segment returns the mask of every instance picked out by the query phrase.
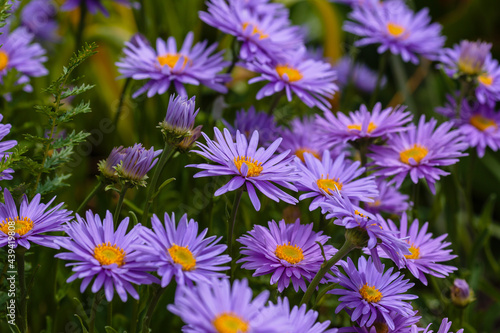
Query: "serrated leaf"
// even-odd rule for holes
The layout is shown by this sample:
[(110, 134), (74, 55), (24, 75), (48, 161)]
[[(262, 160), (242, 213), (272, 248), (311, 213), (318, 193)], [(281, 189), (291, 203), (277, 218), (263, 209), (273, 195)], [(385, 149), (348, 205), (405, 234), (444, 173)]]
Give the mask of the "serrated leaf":
[(82, 85), (75, 87), (66, 91), (62, 93), (61, 98), (62, 99), (72, 96), (75, 96), (83, 93), (95, 87), (95, 85), (82, 84)]
[(53, 106), (41, 105), (35, 105), (34, 108), (36, 112), (44, 114), (50, 117), (51, 117), (54, 111), (54, 107)]
[(86, 139), (90, 134), (90, 133), (83, 131), (81, 131), (77, 133), (74, 131), (71, 133), (63, 138), (59, 138), (55, 140), (53, 144), (51, 146), (52, 149), (57, 149), (62, 148), (68, 146), (74, 146), (80, 143), (85, 141)]
[(75, 107), (70, 110), (66, 111), (57, 117), (56, 122), (57, 125), (64, 123), (70, 122), (76, 115), (81, 114), (87, 113), (91, 112), (90, 103), (91, 102), (85, 102), (83, 101)]
[(51, 142), (51, 139), (47, 138), (45, 138), (29, 134), (24, 134), (24, 137), (27, 141), (35, 143), (39, 143), (43, 145), (45, 145)]
[(32, 174), (44, 173), (48, 172), (40, 163), (35, 161), (30, 158), (26, 157), (20, 161), (22, 168), (26, 170)]
[(68, 178), (72, 175), (70, 174), (64, 174), (62, 175), (56, 176), (53, 178), (47, 177), (47, 179), (45, 183), (41, 184), (39, 184), (36, 190), (36, 193), (43, 194), (41, 195), (52, 192), (61, 187), (66, 187), (70, 185), (64, 182)]
[(55, 150), (52, 151), (52, 155), (51, 155), (45, 160), (44, 167), (45, 168), (49, 170), (51, 169), (55, 169), (60, 166), (60, 165), (71, 161), (71, 156), (73, 152), (73, 146), (66, 146), (66, 147)]

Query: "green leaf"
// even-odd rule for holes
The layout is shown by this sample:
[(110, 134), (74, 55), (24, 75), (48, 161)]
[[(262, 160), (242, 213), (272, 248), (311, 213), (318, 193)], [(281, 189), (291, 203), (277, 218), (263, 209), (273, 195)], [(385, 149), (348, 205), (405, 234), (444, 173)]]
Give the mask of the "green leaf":
[(45, 161), (44, 168), (48, 169), (48, 170), (52, 169), (52, 170), (57, 168), (58, 167), (62, 164), (67, 163), (71, 161), (71, 156), (73, 152), (73, 147), (71, 146), (66, 146), (65, 148), (61, 148), (57, 150), (53, 150), (52, 155), (49, 156)]
[(106, 333), (118, 333), (118, 331), (117, 331), (113, 328), (109, 326), (105, 326), (105, 329)]
[(91, 102), (86, 102), (82, 101), (82, 102), (72, 109), (68, 111), (66, 111), (56, 118), (56, 125), (58, 125), (62, 123), (66, 123), (72, 121), (75, 116), (79, 114), (87, 113), (91, 112), (90, 103)]
[(76, 316), (78, 318), (82, 328), (83, 332), (84, 333), (88, 333), (88, 331), (83, 323), (83, 321), (81, 317), (77, 314), (74, 314), (74, 316)]
[(57, 149), (62, 148), (68, 146), (74, 146), (79, 144), (80, 143), (85, 141), (86, 139), (90, 134), (90, 133), (83, 131), (81, 131), (77, 133), (74, 131), (71, 133), (63, 138), (59, 138), (55, 140), (53, 144), (51, 146), (52, 149)]
[(39, 185), (36, 191), (36, 193), (43, 194), (41, 195), (52, 192), (59, 188), (68, 186), (70, 185), (64, 182), (64, 181), (70, 177), (71, 177), (71, 174), (64, 174), (62, 175), (56, 176), (53, 178), (47, 177), (47, 179), (45, 183)]
[(75, 96), (83, 93), (95, 87), (95, 85), (82, 84), (82, 85), (69, 89), (61, 94), (61, 99), (63, 99), (71, 96)]
[(29, 134), (24, 134), (24, 137), (27, 141), (40, 144), (45, 145), (51, 142), (51, 139), (37, 136)]
[(175, 178), (171, 178), (166, 180), (159, 186), (159, 187), (157, 191), (152, 196), (150, 200), (153, 201), (156, 197), (161, 191), (164, 187), (173, 181), (177, 180)]

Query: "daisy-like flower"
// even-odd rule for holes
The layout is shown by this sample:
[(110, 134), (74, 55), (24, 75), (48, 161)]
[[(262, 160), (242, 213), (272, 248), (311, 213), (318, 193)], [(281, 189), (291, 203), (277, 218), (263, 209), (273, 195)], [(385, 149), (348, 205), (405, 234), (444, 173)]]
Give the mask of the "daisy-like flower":
[(408, 204), (409, 197), (408, 195), (402, 194), (389, 182), (383, 180), (377, 177), (376, 182), (379, 191), (379, 195), (372, 198), (374, 202), (366, 202), (364, 206), (365, 210), (373, 214), (377, 214), (383, 212), (391, 214), (396, 214), (398, 215), (405, 211), (409, 209), (409, 202)]
[(387, 325), (392, 330), (396, 329), (391, 312), (395, 312), (404, 317), (409, 317), (414, 316), (414, 312), (410, 303), (405, 301), (415, 299), (418, 297), (410, 294), (403, 294), (414, 285), (407, 280), (403, 280), (404, 276), (400, 272), (393, 273), (392, 267), (386, 271), (379, 272), (373, 263), (371, 258), (360, 257), (358, 261), (358, 269), (349, 257), (346, 261), (340, 261), (346, 275), (339, 273), (338, 278), (338, 284), (346, 289), (335, 289), (328, 292), (332, 294), (341, 295), (339, 299), (340, 305), (335, 309), (336, 314), (345, 308), (352, 309), (351, 319), (358, 322), (360, 326), (370, 327), (374, 324), (378, 317), (382, 317)]
[[(102, 3), (102, 0), (66, 0), (64, 4), (61, 6), (61, 10), (65, 11), (69, 11), (81, 6), (84, 2), (86, 7), (90, 13), (95, 14), (99, 11), (103, 13), (104, 15), (109, 16), (109, 13)], [(113, 1), (124, 5), (128, 5), (130, 4), (128, 0), (113, 0)]]
[(136, 260), (140, 253), (134, 249), (140, 238), (141, 224), (134, 226), (131, 231), (127, 233), (129, 221), (128, 217), (121, 221), (116, 231), (114, 229), (112, 215), (108, 210), (103, 221), (96, 213), (95, 217), (89, 209), (86, 214), (86, 220), (76, 214), (76, 222), (66, 224), (64, 230), (69, 237), (59, 237), (56, 244), (70, 251), (56, 254), (56, 258), (71, 261), (67, 266), (71, 266), (74, 273), (67, 281), (69, 283), (79, 278), (83, 279), (80, 288), (82, 294), (95, 276), (91, 291), (96, 293), (103, 288), (108, 301), (112, 301), (115, 289), (123, 302), (127, 301), (127, 293), (139, 300), (139, 295), (132, 284), (149, 284), (159, 281), (146, 272), (154, 269), (143, 262)]
[[(351, 84), (359, 90), (365, 93), (370, 93), (375, 90), (377, 81), (377, 73), (362, 63), (353, 63), (352, 59), (348, 56), (343, 56), (333, 67), (337, 72), (337, 78), (336, 82), (341, 90)], [(388, 79), (384, 76), (380, 83), (380, 88), (384, 87)]]
[(487, 57), (491, 57), (490, 51), (491, 47), (491, 44), (478, 41), (474, 42), (464, 40), (453, 46), (453, 48), (446, 48), (442, 50), (439, 59), (444, 70), (448, 76), (455, 78), (461, 75), (477, 76), (483, 72), (484, 65)]
[(252, 300), (253, 292), (246, 280), (235, 280), (231, 286), (229, 281), (225, 279), (221, 280), (214, 279), (209, 283), (200, 283), (193, 287), (182, 288), (174, 304), (168, 305), (168, 310), (180, 317), (187, 325), (183, 328), (183, 332), (196, 333), (278, 333), (287, 332), (289, 328), (286, 315), (281, 315), (276, 316), (276, 312), (265, 307), (269, 295), (269, 291), (264, 291)]
[(32, 242), (47, 247), (58, 249), (60, 248), (55, 242), (58, 236), (45, 235), (48, 232), (54, 232), (63, 230), (62, 224), (70, 220), (72, 212), (60, 208), (64, 205), (61, 203), (49, 209), (49, 207), (55, 199), (55, 196), (46, 204), (40, 202), (41, 195), (37, 193), (30, 203), (24, 194), (18, 211), (15, 201), (8, 190), (4, 188), (4, 197), (5, 203), (0, 203), (0, 248), (9, 243), (9, 239), (14, 242), (14, 247), (21, 246), (29, 250)]
[(321, 202), (324, 202), (328, 196), (337, 190), (343, 195), (352, 199), (356, 199), (364, 201), (373, 201), (372, 197), (379, 195), (373, 176), (358, 178), (364, 173), (365, 168), (360, 166), (360, 161), (350, 163), (346, 161), (343, 153), (333, 160), (328, 151), (324, 151), (321, 161), (310, 153), (304, 153), (304, 163), (300, 163), (300, 159), (296, 158), (296, 164), (301, 172), (301, 177), (296, 183), (299, 190), (308, 192), (299, 196), (299, 200), (303, 200), (309, 198), (314, 198), (308, 208), (312, 211), (318, 208)]
[(164, 226), (155, 214), (151, 219), (153, 230), (144, 227), (140, 232), (140, 236), (144, 244), (135, 247), (140, 252), (138, 260), (152, 264), (157, 270), (158, 274), (161, 278), (161, 288), (167, 287), (174, 275), (178, 285), (191, 285), (195, 282), (210, 282), (211, 278), (221, 278), (227, 276), (220, 272), (230, 267), (220, 265), (230, 262), (231, 258), (227, 255), (221, 255), (228, 246), (218, 243), (222, 237), (213, 236), (206, 238), (207, 228), (198, 235), (198, 223), (191, 219), (189, 221), (185, 213), (176, 225), (174, 212), (170, 218), (166, 212), (164, 216)]
[(249, 83), (253, 83), (263, 81), (267, 81), (266, 85), (258, 92), (256, 97), (259, 100), (263, 98), (280, 92), (285, 91), (288, 101), (292, 101), (292, 93), (296, 95), (301, 99), (303, 103), (310, 107), (317, 107), (326, 112), (331, 106), (329, 100), (333, 99), (333, 94), (339, 89), (334, 82), (336, 78), (336, 73), (330, 64), (324, 61), (311, 59), (305, 56), (305, 49), (287, 56), (286, 60), (266, 63), (257, 61), (245, 64), (248, 69), (262, 75), (249, 79)]
[(29, 32), (33, 33), (37, 39), (52, 42), (58, 41), (57, 28), (58, 30), (58, 24), (56, 20), (57, 8), (52, 0), (35, 0), (26, 4), (21, 11), (21, 25), (27, 28)]
[(378, 53), (383, 53), (389, 50), (392, 54), (400, 55), (405, 62), (410, 61), (415, 64), (419, 63), (418, 55), (431, 59), (435, 59), (443, 47), (445, 39), (441, 34), (441, 26), (436, 23), (430, 24), (431, 19), (427, 8), (423, 9), (416, 14), (401, 1), (389, 1), (376, 6), (356, 6), (348, 17), (353, 21), (347, 21), (344, 26), (345, 30), (361, 37), (355, 44), (357, 46), (362, 46), (370, 44), (379, 44)]
[(294, 156), (287, 157), (289, 152), (284, 152), (278, 155), (274, 155), (279, 146), (282, 139), (277, 139), (266, 149), (262, 147), (258, 148), (259, 133), (255, 130), (248, 142), (244, 134), (237, 131), (235, 143), (227, 128), (222, 135), (219, 129), (214, 128), (216, 141), (212, 141), (206, 134), (202, 133), (208, 145), (199, 144), (201, 151), (195, 151), (200, 155), (218, 164), (217, 165), (205, 164), (199, 164), (187, 165), (187, 167), (194, 167), (205, 170), (194, 175), (195, 178), (199, 177), (229, 175), (234, 176), (229, 182), (217, 190), (214, 195), (218, 196), (230, 191), (236, 190), (242, 186), (246, 186), (249, 197), (255, 209), (260, 210), (260, 203), (255, 188), (270, 198), (278, 203), (280, 199), (292, 205), (299, 201), (279, 188), (273, 183), (297, 192), (296, 187), (290, 183), (299, 177), (295, 167), (290, 162)]
[[(17, 145), (17, 140), (8, 140), (2, 141), (10, 132), (11, 124), (0, 124), (0, 160), (5, 160), (12, 154), (6, 151)], [(10, 180), (14, 177), (10, 174), (14, 173), (14, 170), (9, 168), (0, 172), (0, 180)], [(1, 122), (4, 116), (0, 113), (0, 120)]]
[[(432, 233), (427, 233), (428, 225), (426, 221), (420, 229), (419, 222), (416, 218), (410, 227), (408, 226), (407, 215), (403, 213), (401, 219), (399, 228), (390, 220), (378, 219), (383, 229), (397, 232), (396, 237), (406, 240), (410, 245), (409, 251), (412, 253), (405, 256), (404, 261), (406, 268), (418, 279), (425, 285), (427, 285), (427, 279), (425, 274), (432, 275), (443, 279), (458, 268), (442, 264), (440, 262), (445, 262), (458, 257), (451, 254), (452, 250), (446, 248), (452, 244), (443, 240), (447, 237), (447, 233), (436, 238), (432, 238)], [(380, 257), (386, 257), (385, 253), (380, 253)]]
[(193, 129), (195, 118), (199, 111), (199, 109), (195, 110), (195, 96), (189, 99), (185, 96), (180, 96), (171, 95), (170, 98), (169, 103), (164, 121), (160, 123), (160, 127), (167, 141), (177, 145), (184, 138), (190, 136)]
[(217, 43), (207, 47), (207, 41), (196, 43), (193, 47), (194, 34), (189, 31), (182, 46), (178, 51), (176, 40), (170, 36), (166, 42), (159, 37), (156, 42), (156, 51), (142, 35), (135, 35), (130, 42), (126, 42), (124, 51), (125, 57), (120, 59), (116, 64), (123, 78), (131, 78), (135, 80), (147, 79), (149, 81), (133, 94), (134, 98), (146, 92), (148, 98), (157, 94), (164, 94), (169, 88), (172, 83), (178, 94), (183, 96), (187, 95), (184, 84), (197, 85), (201, 84), (224, 94), (227, 90), (224, 84), (231, 79), (229, 74), (219, 74), (229, 63), (223, 59), (224, 50), (213, 54), (217, 47)]
[(455, 98), (449, 95), (447, 104), (443, 107), (436, 108), (436, 111), (448, 117), (461, 132), (469, 146), (477, 148), (477, 153), (479, 157), (483, 157), (487, 146), (494, 151), (498, 150), (500, 146), (500, 133), (499, 129), (500, 121), (500, 114), (488, 105), (477, 103), (470, 103), (464, 98), (460, 105), (458, 118), (456, 118), (456, 113), (457, 107)]
[[(327, 260), (337, 252), (331, 245), (324, 245), (330, 237), (312, 231), (313, 224), (302, 225), (299, 220), (292, 224), (286, 224), (283, 219), (278, 224), (274, 221), (268, 222), (268, 228), (256, 224), (253, 229), (238, 239), (243, 246), (240, 252), (244, 257), (236, 262), (243, 262), (242, 268), (254, 270), (253, 276), (271, 274), (270, 285), (277, 283), (278, 291), (282, 292), (292, 282), (295, 291), (301, 290), (306, 291), (306, 284), (304, 280), (311, 281), (319, 270), (324, 261), (318, 241), (323, 245)], [(326, 282), (326, 278), (322, 282)]]
[(3, 45), (0, 49), (0, 84), (3, 84), (3, 78), (9, 70), (14, 69), (19, 72), (19, 77), (15, 84), (25, 84), (23, 90), (30, 93), (33, 89), (29, 83), (31, 77), (40, 77), (48, 74), (47, 69), (43, 66), (43, 62), (47, 61), (46, 52), (38, 43), (33, 43), (34, 35), (28, 31), (25, 27), (20, 27), (11, 32), (8, 31), (9, 24), (0, 29), (0, 45)]
[(252, 106), (246, 111), (243, 109), (236, 113), (236, 118), (234, 122), (234, 127), (230, 125), (227, 121), (223, 120), (224, 125), (228, 128), (233, 137), (236, 137), (236, 132), (238, 131), (243, 134), (244, 134), (248, 140), (256, 129), (259, 133), (259, 145), (265, 145), (276, 139), (277, 130), (275, 121), (273, 115), (269, 115), (264, 112), (256, 112), (255, 108)]
[(500, 100), (500, 66), (497, 60), (489, 56), (485, 61), (482, 74), (476, 77), (477, 85), (475, 92), (476, 97), (480, 103), (489, 105), (493, 107), (495, 106), (496, 102)]
[(287, 15), (283, 15), (282, 7), (271, 7), (268, 5), (265, 12), (258, 12), (247, 5), (251, 1), (239, 0), (211, 0), (207, 2), (208, 12), (199, 12), (200, 19), (209, 25), (215, 27), (223, 32), (234, 36), (241, 44), (239, 58), (245, 61), (250, 61), (256, 59), (262, 62), (267, 62), (273, 59), (285, 57), (287, 53), (297, 49), (303, 45), (303, 34), (300, 28), (295, 26), (291, 26), (289, 21)]
[(123, 158), (119, 164), (114, 167), (119, 177), (124, 180), (131, 183), (134, 186), (140, 185), (141, 186), (146, 186), (145, 180), (147, 179), (147, 172), (149, 172), (157, 162), (159, 158), (155, 158), (162, 152), (162, 149), (155, 151), (153, 146), (149, 150), (145, 149), (140, 143), (130, 147), (126, 148), (119, 152), (116, 156), (123, 154)]
[(337, 112), (335, 115), (330, 111), (324, 111), (324, 118), (317, 116), (316, 123), (318, 128), (321, 132), (320, 136), (321, 140), (327, 144), (333, 145), (339, 143), (343, 143), (366, 139), (372, 139), (381, 137), (384, 138), (390, 133), (401, 132), (407, 129), (405, 125), (412, 120), (411, 112), (405, 111), (406, 107), (402, 106), (394, 108), (390, 107), (383, 109), (379, 101), (370, 113), (365, 105), (361, 105), (359, 110), (354, 112), (350, 112), (348, 116), (341, 112)]
[(374, 174), (386, 177), (394, 176), (394, 180), (398, 188), (409, 173), (412, 182), (416, 184), (420, 178), (425, 178), (432, 193), (435, 194), (435, 187), (434, 183), (442, 176), (448, 175), (449, 173), (437, 167), (442, 166), (447, 166), (458, 162), (458, 158), (468, 155), (462, 152), (469, 146), (464, 141), (460, 131), (451, 129), (453, 123), (449, 122), (445, 122), (436, 128), (437, 120), (433, 118), (426, 123), (424, 114), (419, 121), (418, 126), (409, 127), (407, 131), (390, 135), (389, 139), (385, 146), (371, 146), (372, 153), (367, 155), (373, 160), (373, 164), (377, 169)]
[(117, 176), (115, 168), (117, 166), (121, 163), (126, 155), (124, 147), (121, 146), (113, 148), (110, 154), (106, 160), (101, 160), (98, 164), (98, 169), (104, 177), (112, 180), (116, 180)]
[[(436, 333), (454, 333), (449, 331), (453, 322), (449, 321), (448, 322), (448, 318), (444, 318), (441, 323), (440, 327)], [(422, 329), (415, 325), (413, 325), (411, 329), (411, 333), (433, 333), (434, 331), (429, 329), (432, 324), (429, 324), (422, 332)], [(457, 333), (463, 333), (465, 329), (461, 329), (456, 332)]]

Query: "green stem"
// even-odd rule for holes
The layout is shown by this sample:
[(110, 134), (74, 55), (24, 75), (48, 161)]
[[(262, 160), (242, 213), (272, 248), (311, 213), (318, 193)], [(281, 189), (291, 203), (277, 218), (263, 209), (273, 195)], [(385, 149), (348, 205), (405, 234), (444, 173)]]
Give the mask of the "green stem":
[(165, 145), (159, 161), (156, 166), (151, 182), (149, 184), (146, 200), (142, 216), (142, 225), (147, 225), (149, 214), (149, 210), (153, 200), (151, 199), (154, 193), (156, 192), (157, 184), (159, 177), (164, 168), (166, 163), (170, 158), (173, 154), (175, 150), (174, 146), (165, 143)]
[(105, 184), (100, 180), (98, 180), (98, 183), (94, 188), (87, 196), (77, 209), (75, 212), (75, 214), (79, 213), (85, 208), (87, 204), (96, 194), (98, 192), (103, 188), (104, 188)]
[(338, 284), (336, 283), (332, 283), (332, 284), (327, 286), (320, 291), (316, 299), (316, 301), (314, 307), (315, 309), (319, 304), (319, 303), (324, 296), (325, 296), (327, 292), (335, 288)]
[(230, 279), (233, 280), (233, 274), (235, 267), (235, 258), (233, 257), (233, 253), (234, 231), (235, 223), (239, 206), (243, 192), (244, 187), (241, 187), (236, 191), (235, 196), (230, 217), (228, 221), (227, 237), (228, 247), (228, 253), (231, 258)]
[(139, 300), (133, 300), (133, 304), (132, 315), (130, 322), (131, 323), (130, 328), (130, 333), (136, 333), (137, 329), (138, 314), (139, 306)]
[(113, 122), (114, 126), (114, 128), (116, 128), (118, 123), (119, 117), (120, 117), (124, 101), (129, 87), (132, 81), (132, 79), (131, 78), (127, 78), (127, 80), (126, 80), (121, 93), (118, 105)]
[(77, 50), (79, 49), (82, 43), (83, 37), (83, 33), (85, 26), (85, 19), (87, 12), (87, 6), (85, 1), (82, 1), (80, 5), (80, 18), (77, 33), (76, 35), (75, 48)]
[(155, 288), (153, 291), (153, 296), (151, 300), (150, 301), (146, 314), (143, 320), (143, 324), (142, 326), (141, 333), (149, 333), (149, 329), (151, 320), (155, 309), (162, 295), (166, 288), (162, 288), (159, 286), (155, 286)]
[(94, 298), (93, 303), (91, 307), (91, 310), (89, 322), (89, 333), (94, 333), (95, 329), (95, 322), (97, 309), (103, 297), (103, 293), (101, 292), (94, 294)]
[(342, 246), (335, 255), (326, 262), (322, 264), (320, 269), (308, 287), (300, 303), (301, 304), (308, 304), (313, 294), (320, 282), (323, 278), (339, 260), (340, 260), (355, 248), (355, 245), (349, 240), (347, 238)]
[(273, 101), (268, 110), (268, 115), (271, 115), (279, 103), (279, 102), (285, 93), (284, 89), (283, 91), (278, 92), (275, 96)]
[(119, 196), (119, 200), (116, 207), (114, 215), (114, 224), (115, 228), (117, 226), (123, 202), (126, 192), (130, 187), (128, 184), (123, 184)]
[(419, 195), (419, 184), (417, 183), (412, 183), (412, 199), (411, 197), (413, 204), (412, 213), (413, 219), (417, 218), (417, 211)]
[(386, 69), (388, 57), (389, 57), (389, 53), (385, 52), (380, 58), (379, 62), (379, 66), (377, 79), (376, 82), (375, 89), (371, 97), (369, 105), (370, 105), (370, 109), (372, 109), (376, 102), (380, 89), (380, 87), (384, 73)]
[(27, 250), (23, 247), (19, 246), (16, 249), (15, 253), (17, 268), (18, 275), (20, 287), (19, 317), (19, 322), (18, 326), (21, 332), (22, 333), (28, 332), (28, 321), (27, 300), (28, 298), (26, 286), (25, 269), (25, 254)]
[(112, 327), (113, 309), (113, 304), (111, 300), (108, 304), (107, 314), (107, 318), (106, 322), (107, 326), (108, 326)]
[(418, 111), (407, 85), (407, 78), (405, 70), (402, 62), (399, 56), (393, 55), (392, 54), (390, 63), (397, 83), (399, 87), (403, 94), (406, 105), (408, 105), (409, 109), (418, 116)]

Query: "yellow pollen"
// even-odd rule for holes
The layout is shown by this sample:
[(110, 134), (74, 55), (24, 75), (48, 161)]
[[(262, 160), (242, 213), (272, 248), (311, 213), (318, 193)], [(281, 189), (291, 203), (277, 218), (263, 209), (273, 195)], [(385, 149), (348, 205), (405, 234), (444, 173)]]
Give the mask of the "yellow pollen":
[(408, 259), (419, 259), (420, 257), (419, 247), (416, 247), (413, 243), (409, 249), (409, 250), (411, 253), (411, 255), (406, 255), (404, 256)]
[(329, 194), (332, 194), (331, 190), (335, 190), (336, 187), (340, 192), (343, 186), (343, 184), (339, 181), (339, 177), (335, 180), (334, 178), (329, 178), (329, 176), (327, 173), (326, 178), (322, 178), (325, 176), (321, 174), (321, 179), (318, 179), (317, 182), (318, 187), (323, 190)]
[[(347, 128), (350, 130), (357, 130), (361, 131), (362, 127), (362, 125), (360, 124), (352, 124), (347, 126)], [(370, 122), (368, 126), (367, 133), (370, 133), (377, 128), (377, 124), (376, 126), (373, 122)]]
[(168, 249), (168, 252), (174, 262), (182, 266), (182, 270), (186, 271), (190, 271), (195, 269), (196, 264), (196, 260), (193, 255), (191, 251), (187, 247), (183, 247), (173, 244), (173, 246)]
[(241, 173), (241, 168), (244, 163), (247, 166), (248, 170), (246, 177), (255, 177), (260, 175), (260, 174), (263, 170), (262, 163), (260, 163), (256, 160), (250, 158), (246, 156), (240, 157), (242, 156), (234, 157), (234, 161), (235, 165), (242, 176), (246, 176)]
[(410, 164), (409, 159), (413, 158), (418, 165), (422, 159), (428, 154), (428, 150), (423, 146), (414, 143), (413, 147), (400, 152), (400, 158), (401, 162), (408, 164)]
[(173, 69), (181, 57), (182, 57), (184, 61), (183, 64), (182, 68), (183, 70), (186, 66), (189, 60), (189, 58), (183, 55), (179, 54), (172, 54), (168, 53), (164, 55), (157, 56), (158, 61), (162, 67), (166, 65)]
[(275, 252), (275, 255), (280, 259), (284, 260), (290, 263), (291, 264), (296, 264), (302, 261), (304, 258), (303, 252), (301, 248), (296, 245), (292, 246), (291, 247), (290, 242), (287, 243), (289, 244), (277, 245)]
[(375, 288), (375, 286), (370, 287), (366, 282), (361, 289), (359, 289), (360, 294), (362, 298), (369, 302), (375, 303), (379, 302), (382, 298), (382, 294), (379, 290)]
[(304, 155), (304, 153), (309, 153), (313, 155), (316, 158), (320, 160), (321, 160), (321, 158), (318, 152), (314, 150), (307, 148), (300, 148), (295, 151), (295, 155), (304, 162), (305, 162)]
[(4, 70), (7, 66), (9, 62), (9, 57), (5, 52), (1, 51), (0, 51), (0, 71)]
[(251, 34), (254, 35), (258, 35), (259, 39), (262, 40), (268, 38), (269, 36), (270, 35), (266, 34), (259, 29), (258, 28), (256, 25), (246, 22), (242, 25), (243, 30), (246, 30), (249, 25), (252, 27), (252, 31)]
[(487, 86), (491, 86), (493, 83), (493, 78), (492, 76), (485, 73), (486, 74), (479, 75), (478, 77), (478, 81), (482, 84)]
[(106, 265), (117, 264), (120, 268), (125, 262), (125, 254), (124, 250), (117, 246), (116, 244), (112, 245), (109, 241), (108, 243), (104, 243), (97, 245), (94, 249), (94, 258), (102, 265)]
[(212, 322), (213, 325), (217, 333), (244, 333), (248, 332), (249, 328), (248, 322), (244, 320), (239, 316), (233, 313), (229, 312), (225, 312), (217, 316)]
[(388, 333), (389, 331), (388, 325), (385, 323), (375, 322), (372, 327), (375, 328), (376, 332), (377, 333)]
[[(367, 216), (361, 213), (357, 210), (354, 211), (355, 215), (357, 215), (363, 218), (367, 217)], [(375, 225), (377, 224), (373, 224), (371, 225)]]
[[(18, 215), (15, 219), (9, 218), (6, 219), (8, 220), (3, 220), (0, 224), (0, 230), (4, 233), (8, 235), (9, 231), (12, 231), (22, 236), (29, 232), (29, 231), (33, 229), (33, 222), (30, 218), (26, 217), (21, 217), (21, 219)], [(9, 226), (9, 221), (10, 223), (10, 229)], [(13, 229), (12, 227), (13, 224)]]
[(394, 36), (395, 37), (399, 37), (405, 33), (406, 29), (402, 26), (398, 24), (390, 22), (390, 23), (387, 24), (387, 29), (390, 35)]
[(279, 74), (282, 79), (285, 74), (286, 74), (289, 82), (293, 82), (301, 80), (303, 76), (298, 69), (293, 68), (286, 65), (277, 65), (276, 68), (277, 73)]
[(479, 115), (475, 115), (470, 118), (470, 124), (477, 128), (478, 130), (483, 131), (491, 127), (493, 127), (497, 130), (498, 126), (493, 120), (483, 116)]

